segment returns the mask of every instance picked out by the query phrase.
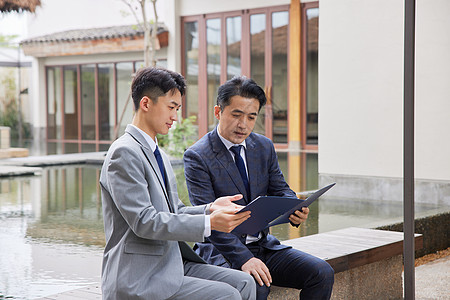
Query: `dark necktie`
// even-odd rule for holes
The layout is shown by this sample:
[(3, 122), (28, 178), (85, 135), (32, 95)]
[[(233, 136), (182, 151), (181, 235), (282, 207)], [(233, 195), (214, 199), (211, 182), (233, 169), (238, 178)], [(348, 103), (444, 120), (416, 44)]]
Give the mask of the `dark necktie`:
[(159, 168), (161, 172), (164, 183), (164, 185), (166, 185), (166, 181), (165, 177), (164, 166), (162, 158), (160, 152), (158, 148), (158, 146), (156, 146), (156, 150), (154, 152), (155, 157), (157, 161)]
[[(234, 153), (235, 157), (235, 162), (240, 174), (247, 192), (247, 199), (249, 203), (251, 201), (250, 194), (250, 188), (247, 174), (244, 161), (240, 154), (241, 152), (242, 145), (238, 145), (240, 146), (233, 146), (229, 149)], [(259, 231), (258, 233), (252, 234), (252, 236), (257, 237), (259, 236)]]
[(249, 183), (246, 170), (244, 161), (240, 154), (242, 146), (243, 145), (238, 145), (240, 146), (233, 146), (229, 149), (234, 153), (235, 157), (235, 162), (240, 174), (247, 192), (247, 199), (249, 203), (251, 201), (250, 196), (250, 190)]

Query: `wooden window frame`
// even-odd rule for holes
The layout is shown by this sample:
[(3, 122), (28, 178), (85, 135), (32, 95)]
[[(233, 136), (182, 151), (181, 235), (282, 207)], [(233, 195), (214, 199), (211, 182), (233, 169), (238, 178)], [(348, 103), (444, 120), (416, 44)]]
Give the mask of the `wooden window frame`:
[(319, 1), (315, 2), (301, 3), (301, 41), (302, 45), (301, 50), (301, 100), (301, 144), (302, 150), (316, 152), (318, 151), (318, 144), (307, 144), (307, 112), (306, 108), (307, 98), (307, 65), (306, 67), (307, 59), (307, 25), (306, 10), (313, 8), (319, 8)]
[[(198, 26), (199, 41), (198, 72), (198, 93), (199, 97), (198, 102), (198, 120), (207, 120), (203, 122), (198, 121), (198, 138), (200, 138), (208, 132), (207, 109), (208, 100), (207, 95), (207, 59), (206, 20), (221, 18), (221, 66), (226, 66), (221, 68), (220, 81), (222, 85), (227, 79), (227, 49), (226, 18), (240, 16), (242, 24), (240, 53), (241, 57), (241, 74), (248, 77), (250, 76), (250, 57), (251, 53), (250, 44), (251, 37), (250, 30), (250, 15), (257, 14), (265, 14), (266, 19), (265, 42), (265, 48), (270, 50), (265, 56), (265, 84), (264, 88), (269, 100), (265, 107), (266, 112), (265, 135), (271, 139), (273, 138), (272, 129), (271, 99), (272, 75), (272, 13), (285, 11), (289, 13), (289, 5), (281, 5), (268, 7), (224, 12), (181, 17), (181, 56), (182, 72), (185, 77), (185, 71), (186, 67), (185, 52), (185, 32), (184, 27), (185, 23), (193, 22), (197, 22)], [(186, 98), (183, 96), (183, 107), (182, 114), (185, 119), (187, 113), (186, 106)], [(288, 143), (274, 144), (278, 148), (288, 148)], [(289, 136), (289, 128), (287, 133)]]

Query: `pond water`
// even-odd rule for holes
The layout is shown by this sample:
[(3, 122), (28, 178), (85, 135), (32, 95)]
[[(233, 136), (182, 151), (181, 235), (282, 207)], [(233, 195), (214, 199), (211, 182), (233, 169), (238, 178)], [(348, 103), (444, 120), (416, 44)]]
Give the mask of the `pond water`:
[[(100, 166), (84, 166), (46, 167), (40, 176), (0, 178), (0, 299), (34, 299), (100, 282), (102, 252), (105, 243), (104, 238), (100, 193), (98, 185)], [(370, 201), (349, 202), (344, 200), (323, 198), (312, 204), (308, 221), (298, 229), (285, 224), (272, 227), (272, 233), (282, 240), (353, 226), (370, 227), (402, 221), (402, 202), (379, 205)], [(298, 192), (318, 189), (317, 154), (290, 155), (286, 153), (279, 153), (280, 165), (291, 187)], [(174, 169), (177, 175), (179, 195), (183, 202), (189, 205), (183, 169), (179, 167)], [(430, 211), (436, 208), (415, 206), (417, 211)]]

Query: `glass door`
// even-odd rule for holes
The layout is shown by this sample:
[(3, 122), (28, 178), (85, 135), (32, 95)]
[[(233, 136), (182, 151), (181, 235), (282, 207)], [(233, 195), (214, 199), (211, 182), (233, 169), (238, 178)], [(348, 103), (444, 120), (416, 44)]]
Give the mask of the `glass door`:
[(268, 100), (266, 107), (261, 110), (255, 128), (255, 132), (265, 135), (278, 143), (287, 144), (287, 73), (288, 26), (289, 20), (288, 5), (268, 8), (196, 16), (184, 17), (182, 22), (183, 38), (183, 75), (187, 78), (188, 88), (184, 103), (184, 117), (198, 113), (198, 136), (202, 136), (215, 127), (217, 123), (213, 113), (216, 100), (218, 86), (234, 76), (244, 75), (253, 79), (265, 90)]

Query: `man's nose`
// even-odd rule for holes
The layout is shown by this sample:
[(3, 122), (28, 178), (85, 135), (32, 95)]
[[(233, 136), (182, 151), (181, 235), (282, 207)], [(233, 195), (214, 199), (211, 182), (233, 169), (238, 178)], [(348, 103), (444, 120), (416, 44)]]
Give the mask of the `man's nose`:
[(178, 114), (176, 110), (172, 115), (171, 119), (174, 121), (178, 121)]
[(238, 127), (243, 128), (247, 127), (246, 126), (246, 120), (245, 118), (241, 118), (238, 123)]

